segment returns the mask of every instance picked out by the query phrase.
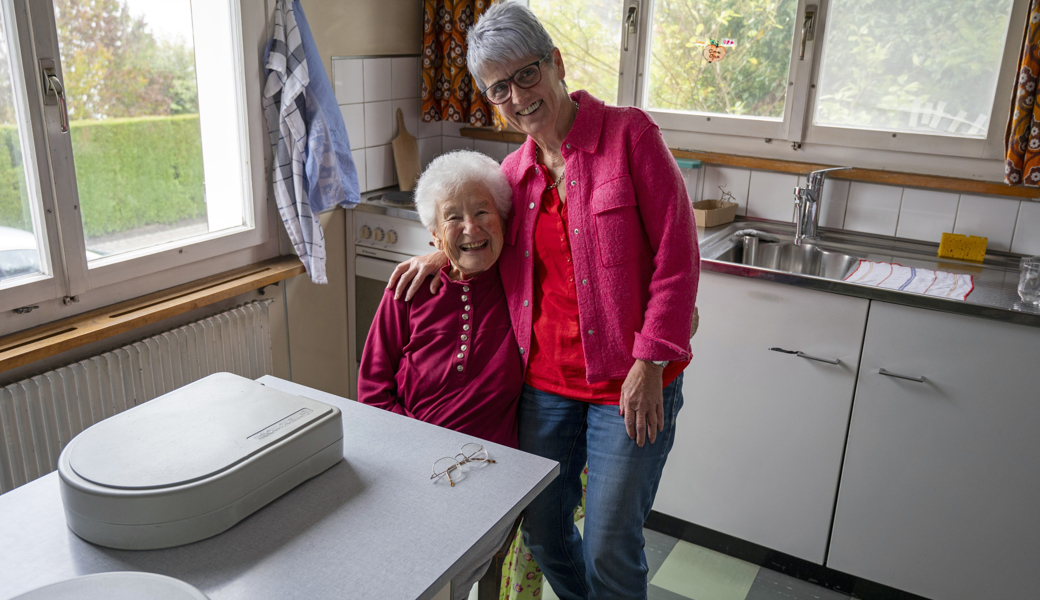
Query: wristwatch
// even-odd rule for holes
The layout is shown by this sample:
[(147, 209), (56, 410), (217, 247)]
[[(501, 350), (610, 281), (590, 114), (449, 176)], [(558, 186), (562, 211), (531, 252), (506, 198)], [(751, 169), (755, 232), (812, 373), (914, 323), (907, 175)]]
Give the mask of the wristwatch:
[(649, 361), (654, 365), (662, 367), (666, 367), (669, 363), (669, 361), (659, 361), (653, 360), (655, 361)]

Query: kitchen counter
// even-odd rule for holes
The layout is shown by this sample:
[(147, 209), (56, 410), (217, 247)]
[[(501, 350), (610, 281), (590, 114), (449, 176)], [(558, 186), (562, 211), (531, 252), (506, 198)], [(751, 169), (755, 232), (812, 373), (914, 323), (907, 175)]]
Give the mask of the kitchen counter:
[(334, 405), (343, 410), (345, 460), (293, 489), (222, 534), (196, 543), (162, 550), (128, 551), (98, 547), (79, 538), (66, 526), (56, 471), (0, 497), (0, 598), (5, 599), (51, 583), (81, 575), (114, 571), (144, 571), (171, 576), (196, 586), (213, 600), (306, 598), (310, 600), (351, 598), (430, 599), (475, 555), (474, 546), (489, 540), (496, 528), (511, 525), (522, 510), (558, 473), (558, 463), (484, 441), (495, 463), (468, 471), (452, 488), (443, 481), (429, 480), (435, 459), (452, 455), (475, 438), (265, 375), (260, 383)]
[(812, 242), (846, 250), (867, 260), (896, 263), (906, 266), (973, 275), (975, 288), (965, 300), (949, 299), (869, 286), (838, 280), (786, 272), (715, 260), (733, 244), (731, 237), (735, 227), (753, 229), (789, 238), (793, 237), (794, 224), (738, 218), (737, 222), (710, 228), (697, 228), (703, 270), (763, 280), (872, 300), (991, 319), (1036, 327), (1040, 327), (1040, 308), (1021, 302), (1017, 292), (1019, 276), (1018, 256), (1006, 253), (989, 251), (983, 264), (935, 257), (938, 244), (838, 230), (820, 229), (820, 239)]

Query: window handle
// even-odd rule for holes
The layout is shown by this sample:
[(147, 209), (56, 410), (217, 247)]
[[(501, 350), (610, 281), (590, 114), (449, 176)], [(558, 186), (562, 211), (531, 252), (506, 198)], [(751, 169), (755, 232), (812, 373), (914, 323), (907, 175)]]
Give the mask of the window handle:
[(817, 10), (817, 5), (806, 5), (801, 34), (799, 57), (800, 62), (804, 60), (805, 52), (806, 42), (814, 40), (814, 33), (815, 17)]
[(69, 129), (68, 115), (66, 99), (63, 86), (56, 74), (56, 67), (54, 59), (40, 59), (40, 63), (43, 80), (43, 84), (45, 95), (44, 104), (58, 104), (60, 110), (59, 114), (61, 130), (62, 133), (67, 133)]
[(625, 25), (623, 29), (623, 49), (626, 53), (629, 49), (629, 41), (630, 35), (637, 33), (638, 17), (638, 3), (633, 3), (627, 7), (627, 10), (625, 18)]

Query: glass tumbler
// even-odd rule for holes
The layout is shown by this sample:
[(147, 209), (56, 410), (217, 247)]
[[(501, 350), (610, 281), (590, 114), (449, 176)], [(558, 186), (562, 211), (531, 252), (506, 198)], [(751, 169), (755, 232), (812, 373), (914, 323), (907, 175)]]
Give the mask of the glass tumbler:
[(1018, 286), (1018, 292), (1023, 302), (1040, 305), (1040, 256), (1022, 257), (1020, 265), (1020, 278)]

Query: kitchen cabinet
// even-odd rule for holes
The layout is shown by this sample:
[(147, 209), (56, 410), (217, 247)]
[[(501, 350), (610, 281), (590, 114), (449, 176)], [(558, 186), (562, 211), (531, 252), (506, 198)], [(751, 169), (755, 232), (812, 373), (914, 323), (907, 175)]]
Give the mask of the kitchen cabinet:
[[(676, 440), (663, 473), (654, 510), (817, 563), (824, 563), (869, 301), (710, 272), (702, 272), (697, 304), (701, 315), (700, 328), (692, 342), (694, 360), (685, 371), (683, 389), (685, 404), (678, 417)], [(770, 350), (777, 347), (839, 362), (834, 364)]]
[[(930, 598), (947, 600), (1036, 597), (1036, 568), (1040, 561), (1040, 421), (1040, 329), (874, 301), (871, 306), (827, 564), (831, 568)], [(881, 371), (923, 379), (917, 381), (882, 375)]]

